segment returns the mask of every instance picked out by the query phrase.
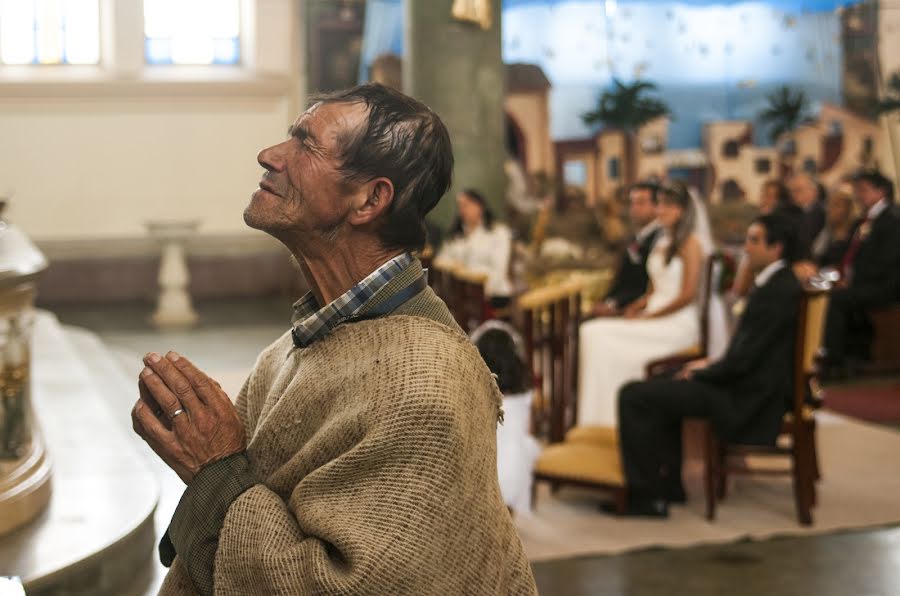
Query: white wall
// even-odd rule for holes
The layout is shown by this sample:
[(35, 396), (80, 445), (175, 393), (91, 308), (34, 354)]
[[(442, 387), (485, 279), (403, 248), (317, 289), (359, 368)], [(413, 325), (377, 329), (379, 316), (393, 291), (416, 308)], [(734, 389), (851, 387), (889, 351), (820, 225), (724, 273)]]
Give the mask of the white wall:
[(39, 242), (110, 238), (137, 238), (145, 236), (145, 220), (201, 218), (203, 234), (254, 234), (244, 226), (241, 215), (262, 170), (254, 160), (259, 149), (282, 139), (300, 104), (303, 81), (300, 75), (299, 12), (291, 0), (259, 0), (258, 5), (248, 1), (244, 53), (250, 63), (241, 68), (143, 67), (142, 45), (133, 43), (133, 34), (141, 35), (140, 0), (105, 0), (106, 17), (108, 50), (101, 67), (0, 67), (0, 192), (15, 189), (8, 217)]

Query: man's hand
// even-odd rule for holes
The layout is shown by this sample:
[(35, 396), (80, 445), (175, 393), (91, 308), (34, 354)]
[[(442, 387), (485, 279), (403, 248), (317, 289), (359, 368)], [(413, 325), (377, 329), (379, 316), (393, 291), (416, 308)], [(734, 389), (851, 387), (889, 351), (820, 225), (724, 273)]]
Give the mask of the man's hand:
[(611, 317), (616, 316), (620, 313), (613, 305), (603, 302), (598, 304), (593, 308), (592, 312), (593, 316), (598, 317)]
[(805, 283), (809, 281), (814, 276), (818, 274), (818, 269), (816, 265), (810, 261), (798, 261), (793, 266), (793, 272), (800, 282)]
[(675, 378), (679, 380), (687, 380), (692, 378), (694, 371), (704, 368), (709, 364), (708, 358), (696, 359), (685, 364), (683, 368), (678, 373)]
[(194, 366), (190, 361), (170, 351), (164, 359), (155, 353), (148, 353), (144, 359), (145, 367), (139, 377), (139, 398), (132, 411), (133, 428), (185, 483), (190, 483), (199, 471), (207, 465), (244, 450), (247, 446), (244, 427), (234, 406), (219, 384)]
[(625, 319), (632, 319), (643, 318), (645, 313), (642, 305), (636, 303), (633, 303), (624, 309), (623, 315)]

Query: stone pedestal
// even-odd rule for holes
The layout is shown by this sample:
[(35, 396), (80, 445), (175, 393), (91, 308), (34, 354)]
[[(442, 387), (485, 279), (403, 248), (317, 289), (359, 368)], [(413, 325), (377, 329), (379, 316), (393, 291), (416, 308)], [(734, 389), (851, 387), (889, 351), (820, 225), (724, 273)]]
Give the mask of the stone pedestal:
[(199, 221), (175, 221), (173, 222), (148, 222), (146, 226), (150, 234), (162, 243), (162, 254), (158, 279), (160, 287), (157, 308), (152, 317), (152, 323), (161, 328), (174, 327), (186, 327), (194, 325), (199, 318), (193, 307), (188, 288), (190, 277), (185, 258), (184, 243), (198, 228)]
[[(480, 0), (472, 4), (472, 15), (478, 22), (461, 21), (453, 17), (454, 9), (459, 13), (461, 3), (450, 0), (406, 1), (405, 54), (403, 65), (404, 91), (420, 100), (437, 112), (449, 130), (454, 149), (455, 167), (451, 197), (462, 188), (473, 187), (483, 192), (495, 214), (501, 219), (505, 218), (505, 178), (503, 165), (505, 153), (504, 70), (502, 61), (500, 28), (501, 0)], [(429, 217), (446, 229), (455, 213), (455, 202), (444, 198)], [(489, 6), (491, 18), (489, 25), (482, 17)]]

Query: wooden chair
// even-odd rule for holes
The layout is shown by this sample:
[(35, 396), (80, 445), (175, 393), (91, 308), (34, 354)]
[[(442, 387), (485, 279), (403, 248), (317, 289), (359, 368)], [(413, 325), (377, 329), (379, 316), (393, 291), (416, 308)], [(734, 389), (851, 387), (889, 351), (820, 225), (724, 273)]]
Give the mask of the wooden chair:
[[(801, 299), (795, 337), (795, 365), (792, 409), (784, 415), (780, 439), (776, 446), (756, 446), (729, 444), (719, 440), (707, 424), (707, 448), (704, 469), (707, 519), (714, 520), (717, 500), (725, 498), (728, 473), (743, 473), (792, 475), (795, 504), (798, 520), (801, 525), (812, 525), (811, 509), (816, 505), (816, 484), (820, 476), (815, 434), (816, 428), (814, 410), (807, 402), (811, 383), (817, 379), (817, 355), (821, 347), (828, 302), (828, 292), (807, 289)], [(750, 456), (772, 456), (790, 459), (790, 468), (778, 470), (754, 470), (749, 468), (745, 457)], [(736, 465), (730, 461), (737, 456), (742, 463)]]
[(900, 333), (900, 304), (894, 304), (886, 307), (869, 311), (868, 315), (872, 322), (874, 333), (871, 346), (871, 361), (862, 368), (864, 372), (882, 374), (900, 371), (900, 342), (896, 341)]
[(489, 317), (488, 313), (489, 307), (485, 292), (485, 286), (487, 279), (487, 274), (475, 272), (461, 268), (451, 271), (451, 286), (449, 291), (454, 295), (453, 300), (454, 307), (452, 311), (457, 322), (466, 332), (471, 332)]
[(432, 264), (428, 276), (428, 282), (434, 291), (447, 305), (454, 318), (464, 331), (470, 332), (488, 318), (488, 305), (485, 293), (486, 274), (474, 272), (460, 267), (445, 267)]
[(517, 303), (529, 362), (534, 375), (536, 391), (532, 418), (536, 435), (546, 438), (549, 443), (535, 463), (532, 502), (536, 503), (536, 488), (540, 482), (549, 482), (554, 492), (562, 485), (572, 485), (607, 491), (612, 494), (617, 511), (625, 512), (626, 496), (618, 446), (618, 437), (615, 429), (598, 427), (574, 427), (577, 414), (577, 400), (578, 332), (581, 321), (581, 296), (586, 284), (582, 281), (573, 281), (556, 286), (534, 290), (523, 295)]

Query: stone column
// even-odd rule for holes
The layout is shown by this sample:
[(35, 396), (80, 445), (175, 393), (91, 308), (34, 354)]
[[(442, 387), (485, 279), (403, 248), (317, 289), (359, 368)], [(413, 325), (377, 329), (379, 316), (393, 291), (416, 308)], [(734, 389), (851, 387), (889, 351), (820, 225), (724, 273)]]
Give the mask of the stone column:
[(457, 21), (451, 16), (453, 0), (406, 0), (403, 76), (404, 91), (422, 101), (438, 113), (448, 128), (453, 143), (455, 168), (451, 194), (443, 199), (431, 213), (429, 218), (446, 229), (455, 213), (455, 192), (466, 187), (473, 187), (483, 192), (497, 217), (505, 220), (505, 178), (503, 169), (505, 124), (503, 103), (505, 92), (504, 72), (501, 56), (501, 0), (483, 0), (490, 4), (492, 20), (490, 28), (485, 30), (475, 23)]

